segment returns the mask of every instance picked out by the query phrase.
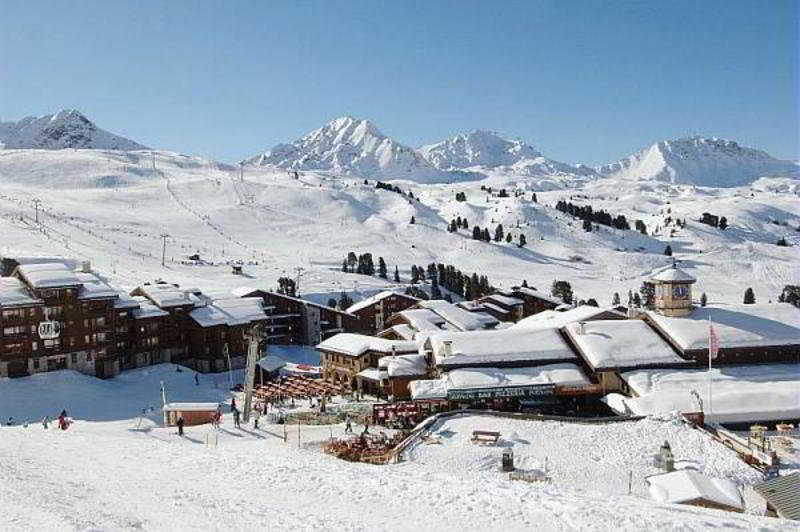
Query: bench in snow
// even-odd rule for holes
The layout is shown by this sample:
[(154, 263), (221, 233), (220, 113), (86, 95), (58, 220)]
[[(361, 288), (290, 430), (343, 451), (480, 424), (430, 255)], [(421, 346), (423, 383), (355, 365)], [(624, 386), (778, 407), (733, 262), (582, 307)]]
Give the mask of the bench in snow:
[(500, 437), (500, 433), (498, 432), (475, 430), (473, 433), (471, 440), (474, 443), (496, 445)]

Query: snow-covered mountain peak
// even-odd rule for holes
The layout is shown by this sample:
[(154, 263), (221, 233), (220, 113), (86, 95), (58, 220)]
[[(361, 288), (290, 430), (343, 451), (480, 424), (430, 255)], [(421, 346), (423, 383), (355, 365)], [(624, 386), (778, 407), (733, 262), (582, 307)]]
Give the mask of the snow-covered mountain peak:
[(492, 131), (476, 129), (468, 133), (459, 135), (438, 143), (424, 146), (419, 149), (419, 153), (435, 166), (444, 170), (475, 167), (494, 168), (502, 166), (511, 166), (528, 159), (535, 159), (543, 155), (535, 149), (519, 140), (509, 140)]
[(405, 179), (426, 183), (451, 181), (464, 177), (437, 170), (412, 149), (386, 136), (371, 121), (344, 116), (331, 121), (291, 144), (278, 144), (269, 151), (246, 160), (246, 164), (262, 165), (297, 170), (322, 170), (342, 174), (384, 179)]
[(122, 150), (127, 151), (148, 149), (143, 145), (101, 129), (79, 111), (74, 109), (62, 109), (55, 113), (38, 117), (29, 116), (18, 121), (0, 122), (0, 146), (9, 149), (61, 149), (68, 148)]
[(798, 165), (794, 162), (775, 159), (764, 151), (742, 146), (735, 141), (714, 137), (705, 137), (695, 136), (658, 142), (616, 163), (596, 167), (597, 172), (605, 176), (627, 179), (664, 181), (675, 184), (693, 184), (702, 186), (723, 187), (746, 185), (763, 176), (779, 176), (798, 177)]

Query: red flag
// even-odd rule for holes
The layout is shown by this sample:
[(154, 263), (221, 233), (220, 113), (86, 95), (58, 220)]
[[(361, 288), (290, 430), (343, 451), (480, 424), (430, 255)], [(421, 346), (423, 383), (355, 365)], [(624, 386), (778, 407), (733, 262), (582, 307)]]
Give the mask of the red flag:
[(710, 359), (716, 359), (718, 354), (720, 345), (719, 344), (719, 339), (711, 323), (709, 323), (709, 355)]

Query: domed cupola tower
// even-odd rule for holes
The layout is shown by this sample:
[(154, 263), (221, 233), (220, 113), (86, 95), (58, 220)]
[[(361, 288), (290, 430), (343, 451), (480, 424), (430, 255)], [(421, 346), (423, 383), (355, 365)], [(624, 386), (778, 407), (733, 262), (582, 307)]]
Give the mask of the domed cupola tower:
[(655, 287), (655, 303), (656, 311), (666, 316), (675, 317), (685, 317), (692, 311), (692, 286), (697, 280), (678, 267), (674, 262), (672, 267), (664, 270), (654, 276), (651, 280)]

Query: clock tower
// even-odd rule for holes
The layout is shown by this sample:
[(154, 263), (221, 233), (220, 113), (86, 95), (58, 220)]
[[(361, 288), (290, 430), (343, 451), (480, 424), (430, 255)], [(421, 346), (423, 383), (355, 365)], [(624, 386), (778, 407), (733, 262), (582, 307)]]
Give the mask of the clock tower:
[(656, 311), (666, 316), (675, 317), (683, 317), (688, 315), (692, 308), (692, 285), (697, 280), (673, 263), (672, 267), (662, 271), (651, 279), (655, 287), (655, 303)]

